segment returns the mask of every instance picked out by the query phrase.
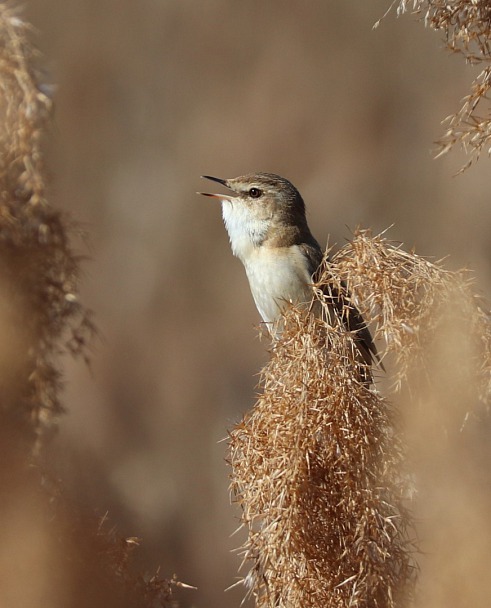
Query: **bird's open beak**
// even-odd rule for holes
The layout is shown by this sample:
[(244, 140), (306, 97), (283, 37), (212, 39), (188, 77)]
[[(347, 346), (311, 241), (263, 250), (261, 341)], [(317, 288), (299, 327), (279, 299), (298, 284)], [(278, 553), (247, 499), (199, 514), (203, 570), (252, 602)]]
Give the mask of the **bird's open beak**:
[(223, 185), (226, 187), (228, 187), (227, 180), (215, 177), (204, 175), (200, 178), (207, 179), (213, 181), (214, 181)]
[[(232, 200), (233, 198), (232, 196), (228, 195), (212, 193), (198, 192), (198, 194), (214, 198), (221, 200)], [(227, 180), (215, 177), (203, 175), (202, 178), (217, 182), (221, 184), (230, 189), (227, 183)]]

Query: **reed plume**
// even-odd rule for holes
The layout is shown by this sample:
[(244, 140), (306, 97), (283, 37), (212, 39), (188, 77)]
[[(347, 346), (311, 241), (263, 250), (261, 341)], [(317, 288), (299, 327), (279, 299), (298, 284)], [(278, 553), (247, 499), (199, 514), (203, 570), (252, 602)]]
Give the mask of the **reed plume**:
[(30, 41), (30, 28), (17, 11), (0, 2), (0, 328), (2, 335), (0, 350), (0, 442), (3, 448), (0, 468), (0, 517), (3, 524), (0, 565), (3, 575), (0, 604), (36, 607), (41, 605), (79, 607), (171, 606), (171, 589), (178, 583), (155, 576), (145, 579), (130, 567), (130, 552), (138, 544), (135, 538), (122, 538), (96, 517), (71, 502), (44, 457), (45, 449), (64, 407), (61, 400), (62, 377), (60, 356), (65, 353), (87, 357), (88, 345), (94, 332), (92, 316), (79, 300), (80, 257), (72, 250), (73, 224), (49, 203), (49, 189), (43, 151), (43, 141), (50, 128), (52, 102), (47, 89), (38, 79), (34, 67), (38, 56)]
[[(380, 390), (362, 383), (355, 343), (341, 322), (311, 316), (294, 307), (284, 313), (285, 333), (272, 345), (270, 361), (261, 372), (260, 393), (255, 406), (230, 433), (230, 460), (232, 467), (232, 491), (242, 510), (242, 523), (249, 535), (243, 547), (243, 559), (251, 568), (244, 581), (259, 606), (401, 607), (410, 604), (416, 583), (415, 526), (407, 501), (416, 488), (405, 463), (406, 447), (397, 412)], [(433, 381), (420, 372), (432, 369), (428, 357), (441, 329), (448, 330), (446, 310), (457, 311), (468, 343), (464, 349), (471, 359), (465, 368), (476, 383), (476, 401), (489, 399), (491, 350), (491, 325), (481, 302), (475, 297), (468, 279), (389, 242), (383, 235), (372, 237), (368, 231), (358, 231), (326, 268), (315, 290), (315, 298), (325, 305), (324, 285), (346, 283), (357, 305), (372, 323), (376, 337), (384, 339), (383, 357), (389, 367), (392, 397), (407, 384)]]
[(470, 93), (462, 100), (462, 105), (458, 111), (445, 119), (446, 131), (438, 142), (438, 156), (443, 155), (456, 145), (460, 145), (470, 158), (463, 170), (479, 157), (482, 151), (489, 151), (489, 144), (491, 140), (491, 119), (489, 115), (489, 93), (491, 86), (491, 47), (489, 41), (491, 37), (491, 6), (487, 0), (456, 0), (449, 2), (442, 0), (394, 0), (389, 8), (397, 6), (397, 14), (410, 12), (420, 18), (427, 27), (442, 33), (447, 49), (462, 56), (467, 63), (483, 67), (477, 77), (472, 81)]

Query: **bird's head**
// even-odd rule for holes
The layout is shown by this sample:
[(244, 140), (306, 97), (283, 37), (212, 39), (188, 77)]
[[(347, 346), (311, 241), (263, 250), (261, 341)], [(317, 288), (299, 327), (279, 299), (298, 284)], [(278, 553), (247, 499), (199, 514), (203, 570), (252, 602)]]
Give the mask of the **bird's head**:
[(253, 173), (234, 178), (224, 179), (208, 176), (202, 177), (222, 184), (235, 194), (231, 195), (200, 193), (232, 204), (237, 207), (248, 208), (253, 215), (262, 219), (281, 219), (285, 222), (291, 215), (291, 220), (295, 221), (298, 215), (305, 215), (305, 207), (303, 199), (297, 189), (286, 179), (271, 173)]
[(217, 199), (222, 203), (223, 216), (233, 249), (235, 254), (242, 258), (241, 249), (244, 249), (244, 242), (248, 239), (253, 246), (259, 246), (266, 240), (277, 240), (286, 237), (290, 238), (293, 232), (308, 230), (305, 217), (305, 204), (298, 190), (286, 179), (272, 173), (255, 173), (228, 179), (224, 179), (208, 176), (203, 177), (221, 184), (230, 190), (233, 194), (200, 193)]

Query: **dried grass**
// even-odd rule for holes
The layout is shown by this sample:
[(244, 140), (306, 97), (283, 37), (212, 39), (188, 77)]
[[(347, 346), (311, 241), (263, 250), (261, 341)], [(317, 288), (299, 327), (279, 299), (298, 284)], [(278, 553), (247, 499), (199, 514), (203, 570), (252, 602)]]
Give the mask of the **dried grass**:
[(0, 556), (0, 566), (5, 575), (0, 594), (1, 605), (37, 606), (44, 603), (54, 606), (119, 606), (172, 606), (171, 589), (178, 583), (155, 576), (147, 580), (134, 573), (129, 565), (129, 553), (135, 539), (122, 540), (113, 530), (107, 530), (95, 516), (88, 516), (66, 498), (58, 483), (47, 481), (52, 477), (42, 457), (49, 435), (63, 409), (60, 396), (62, 380), (59, 356), (65, 352), (86, 357), (87, 347), (94, 330), (90, 312), (78, 301), (80, 260), (71, 247), (72, 225), (48, 203), (48, 187), (43, 158), (43, 137), (48, 130), (52, 103), (37, 82), (33, 66), (37, 55), (29, 40), (29, 27), (9, 5), (0, 3), (0, 252), (0, 329), (3, 335), (0, 350), (0, 442), (2, 446), (2, 460), (0, 464), (0, 519), (4, 523)]
[[(242, 510), (242, 524), (249, 534), (243, 548), (243, 561), (253, 565), (244, 582), (260, 607), (391, 607), (407, 605), (413, 595), (417, 569), (414, 557), (414, 525), (405, 501), (412, 491), (411, 478), (404, 469), (404, 445), (397, 418), (389, 402), (376, 390), (359, 381), (362, 375), (352, 336), (342, 326), (293, 308), (285, 313), (283, 336), (272, 346), (271, 359), (261, 373), (261, 392), (254, 407), (232, 431), (230, 437), (231, 489)], [(468, 336), (461, 355), (469, 357), (467, 387), (477, 377), (476, 396), (486, 401), (490, 395), (491, 331), (488, 317), (478, 299), (474, 297), (469, 280), (463, 274), (450, 272), (380, 237), (361, 231), (335, 256), (318, 283), (315, 297), (325, 304), (322, 287), (325, 283), (346, 281), (353, 298), (367, 318), (372, 319), (376, 336), (385, 338), (384, 358), (391, 363), (393, 389), (400, 389), (408, 379), (420, 383), (440, 326), (448, 330), (445, 308), (458, 315), (462, 330), (456, 334)]]
[(471, 158), (462, 170), (468, 167), (485, 150), (491, 154), (491, 122), (489, 100), (489, 91), (491, 87), (491, 6), (488, 0), (454, 0), (450, 2), (443, 0), (395, 0), (390, 7), (398, 5), (397, 12), (399, 14), (409, 11), (423, 19), (426, 26), (443, 33), (447, 48), (452, 52), (461, 54), (468, 63), (483, 66), (482, 70), (472, 83), (470, 94), (466, 96), (460, 109), (454, 114), (445, 119), (447, 130), (439, 142), (439, 156), (449, 151), (454, 145), (459, 144)]
[(66, 222), (58, 211), (51, 208), (47, 201), (46, 171), (43, 164), (42, 141), (50, 115), (51, 101), (39, 88), (33, 70), (35, 53), (28, 40), (29, 27), (15, 12), (2, 3), (0, 10), (0, 109), (2, 113), (0, 169), (1, 196), (0, 205), (0, 282), (2, 293), (2, 317), (5, 327), (11, 327), (9, 339), (15, 346), (16, 360), (15, 371), (8, 365), (2, 383), (12, 389), (3, 393), (3, 411), (15, 417), (21, 434), (25, 439), (32, 431), (39, 439), (35, 442), (27, 441), (33, 449), (39, 449), (42, 434), (63, 408), (59, 400), (60, 370), (56, 360), (60, 352), (68, 350), (74, 354), (81, 354), (94, 329), (89, 312), (79, 303), (77, 295), (79, 260), (70, 247)]
[(476, 379), (477, 395), (481, 402), (488, 403), (491, 393), (491, 327), (489, 314), (484, 301), (474, 292), (472, 275), (467, 271), (452, 272), (445, 269), (441, 262), (432, 262), (412, 252), (406, 252), (400, 245), (392, 243), (381, 235), (373, 237), (369, 231), (357, 231), (353, 239), (334, 257), (332, 271), (345, 280), (362, 310), (374, 325), (376, 337), (383, 339), (385, 346), (382, 356), (394, 358), (393, 372), (391, 378), (396, 390), (400, 389), (403, 382), (414, 372), (423, 372), (428, 366), (428, 356), (431, 344), (442, 330), (459, 340), (458, 349), (462, 360), (466, 361)]

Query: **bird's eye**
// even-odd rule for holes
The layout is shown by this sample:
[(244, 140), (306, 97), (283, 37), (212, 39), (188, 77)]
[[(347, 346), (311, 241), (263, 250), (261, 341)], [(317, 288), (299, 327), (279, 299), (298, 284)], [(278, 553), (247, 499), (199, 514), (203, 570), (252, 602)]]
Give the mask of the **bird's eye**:
[(249, 196), (252, 198), (258, 198), (262, 195), (262, 191), (259, 189), (254, 187), (249, 189)]

